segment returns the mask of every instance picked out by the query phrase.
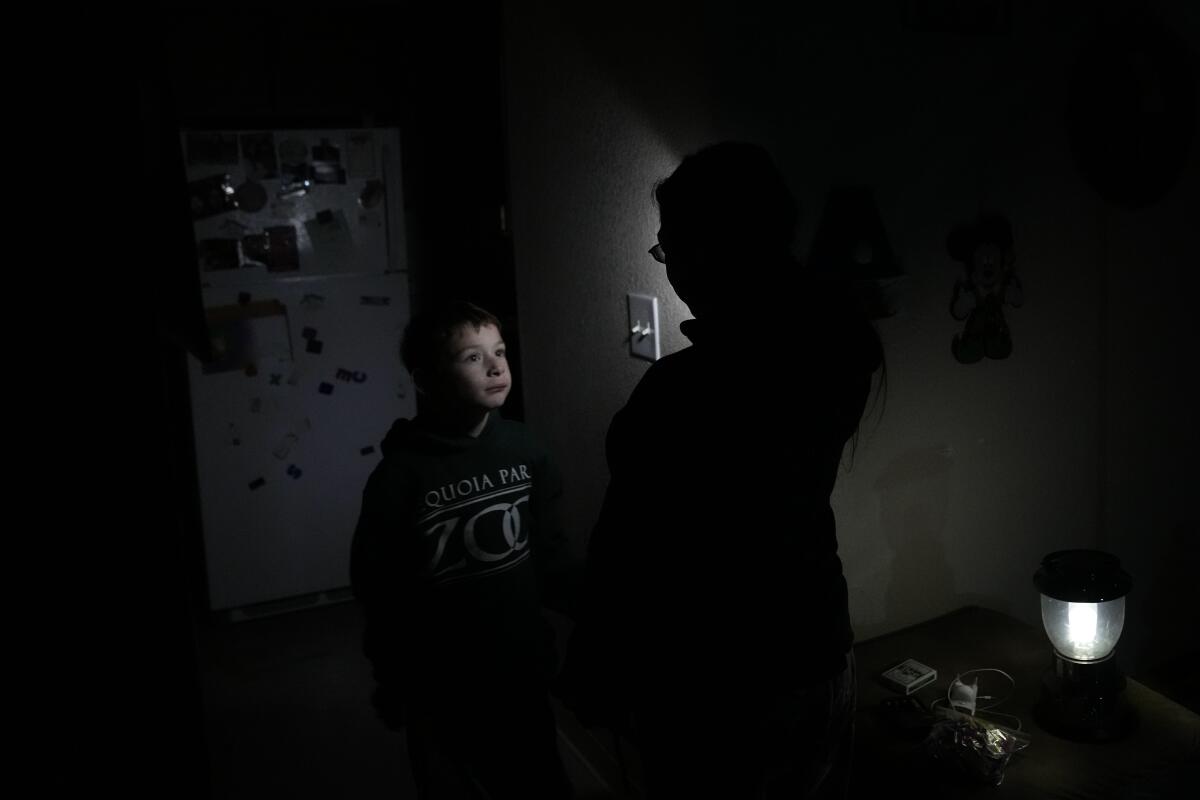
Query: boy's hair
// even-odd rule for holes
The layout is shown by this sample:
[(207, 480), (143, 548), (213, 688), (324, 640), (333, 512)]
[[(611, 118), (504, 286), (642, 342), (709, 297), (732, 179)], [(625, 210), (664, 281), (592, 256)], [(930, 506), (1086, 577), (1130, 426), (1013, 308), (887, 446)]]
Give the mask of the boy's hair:
[(444, 352), (446, 344), (456, 331), (464, 325), (470, 325), (476, 330), (488, 325), (501, 329), (500, 321), (495, 315), (469, 302), (463, 301), (451, 301), (428, 311), (415, 315), (406, 326), (401, 345), (401, 359), (410, 374), (433, 369)]

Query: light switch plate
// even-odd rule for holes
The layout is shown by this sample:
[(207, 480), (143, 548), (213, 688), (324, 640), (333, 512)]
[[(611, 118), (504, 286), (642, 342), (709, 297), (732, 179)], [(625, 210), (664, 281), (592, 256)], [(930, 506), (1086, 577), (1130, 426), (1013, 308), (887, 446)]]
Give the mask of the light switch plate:
[(658, 313), (657, 297), (630, 293), (628, 297), (630, 355), (655, 362), (660, 356)]

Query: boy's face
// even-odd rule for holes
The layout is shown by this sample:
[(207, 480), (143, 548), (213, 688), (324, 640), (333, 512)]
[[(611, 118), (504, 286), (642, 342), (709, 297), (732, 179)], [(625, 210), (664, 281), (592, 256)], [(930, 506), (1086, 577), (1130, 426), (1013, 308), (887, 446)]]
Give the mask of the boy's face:
[(463, 324), (449, 339), (437, 377), (437, 393), (447, 402), (465, 409), (486, 411), (503, 406), (511, 387), (511, 377), (508, 370), (505, 346), (498, 329), (492, 325), (483, 325), (477, 330), (471, 324)]

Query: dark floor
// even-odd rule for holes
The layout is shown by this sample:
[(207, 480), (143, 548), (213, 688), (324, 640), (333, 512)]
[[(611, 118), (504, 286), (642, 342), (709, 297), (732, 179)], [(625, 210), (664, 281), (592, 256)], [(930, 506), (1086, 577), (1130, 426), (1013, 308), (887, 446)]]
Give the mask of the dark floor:
[[(352, 603), (337, 603), (246, 621), (217, 623), (200, 631), (198, 645), (213, 798), (291, 798), (401, 799), (415, 796), (403, 734), (388, 732), (375, 717), (368, 701), (372, 685), (369, 665), (361, 653), (361, 624), (358, 607)], [(580, 730), (571, 718), (560, 723), (560, 751), (580, 800), (626, 796), (611, 787), (621, 785), (620, 772), (586, 731)]]

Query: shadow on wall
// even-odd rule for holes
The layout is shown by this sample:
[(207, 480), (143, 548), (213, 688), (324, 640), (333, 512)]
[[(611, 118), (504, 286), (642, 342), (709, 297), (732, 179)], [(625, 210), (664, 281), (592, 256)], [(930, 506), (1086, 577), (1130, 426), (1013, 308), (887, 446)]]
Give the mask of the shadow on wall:
[(945, 542), (952, 456), (948, 446), (932, 446), (904, 452), (890, 461), (873, 485), (879, 500), (880, 528), (894, 554), (891, 571), (891, 580), (886, 591), (884, 629), (901, 627), (931, 618), (963, 605), (979, 603), (981, 596), (954, 592), (955, 576), (947, 557)]
[(1200, 656), (1200, 605), (1196, 601), (1192, 588), (1196, 580), (1196, 565), (1200, 563), (1200, 525), (1194, 520), (1178, 523), (1165, 543), (1157, 551), (1152, 574), (1144, 576), (1134, 575), (1134, 588), (1127, 604), (1127, 618), (1120, 648), (1123, 667), (1132, 672), (1155, 671), (1168, 664)]
[(605, 77), (617, 88), (628, 107), (659, 127), (658, 134), (675, 149), (690, 150), (695, 143), (673, 141), (670, 134), (678, 130), (691, 130), (698, 121), (697, 114), (712, 106), (710, 94), (712, 44), (705, 11), (684, 0), (648, 4), (634, 0), (617, 0), (603, 4), (550, 4), (544, 13), (551, 15), (552, 24), (570, 33)]

